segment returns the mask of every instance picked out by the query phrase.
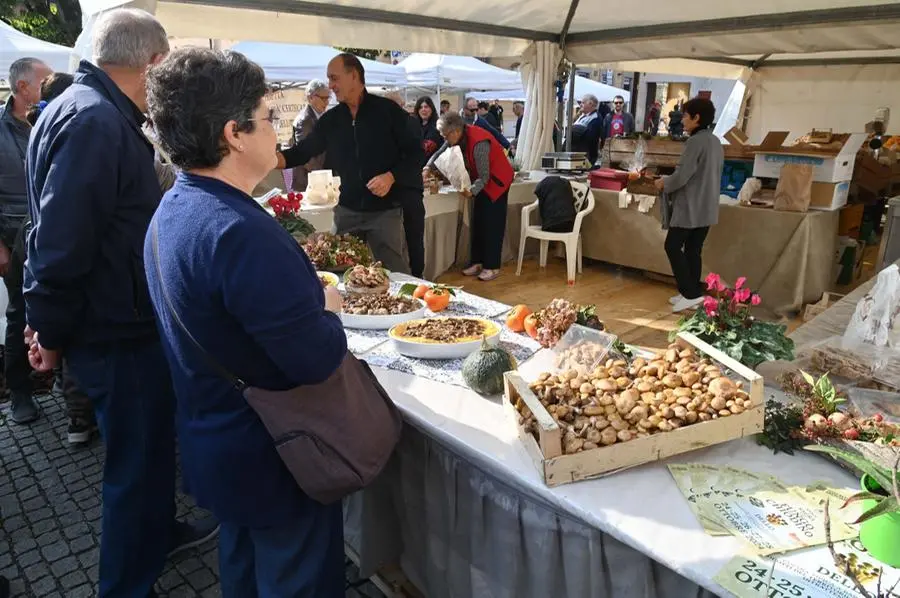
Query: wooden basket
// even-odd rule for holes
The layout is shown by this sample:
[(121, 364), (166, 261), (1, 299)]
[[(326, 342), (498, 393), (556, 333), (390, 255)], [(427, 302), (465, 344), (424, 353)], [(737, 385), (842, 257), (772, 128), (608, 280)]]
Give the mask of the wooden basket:
[[(693, 347), (730, 372), (729, 377), (742, 380), (746, 391), (750, 396), (751, 407), (740, 414), (685, 426), (672, 431), (568, 455), (563, 452), (563, 430), (551, 416), (523, 378), (516, 372), (506, 372), (505, 378), (504, 408), (545, 484), (549, 487), (595, 478), (628, 468), (761, 432), (763, 428), (764, 412), (763, 377), (689, 333), (679, 333), (677, 343), (683, 347)], [(519, 398), (524, 402), (533, 415), (537, 424), (537, 438), (519, 424), (519, 414), (515, 406)]]

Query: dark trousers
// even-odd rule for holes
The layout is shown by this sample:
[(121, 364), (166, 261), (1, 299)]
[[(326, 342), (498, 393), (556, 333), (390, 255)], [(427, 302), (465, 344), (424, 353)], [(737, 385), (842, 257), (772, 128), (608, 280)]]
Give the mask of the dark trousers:
[(106, 447), (102, 494), (102, 534), (99, 563), (99, 598), (115, 597), (144, 598), (153, 595), (153, 586), (163, 569), (171, 544), (175, 510), (175, 401), (169, 369), (160, 342), (155, 340), (120, 342), (99, 347), (75, 347), (67, 351), (68, 366), (77, 384), (93, 402), (100, 431)]
[(425, 210), (423, 197), (416, 197), (404, 201), (402, 206), (403, 224), (411, 273), (413, 277), (421, 278), (425, 267), (425, 248), (424, 244), (425, 224)]
[(507, 218), (508, 191), (494, 202), (483, 192), (474, 196), (471, 231), (471, 264), (480, 264), (486, 269), (499, 269), (502, 264), (502, 250)]
[(249, 528), (223, 522), (220, 529), (219, 542), (220, 579), (223, 598), (339, 598), (345, 595), (343, 528), (342, 506), (340, 502), (330, 505), (322, 505), (307, 498), (308, 508), (301, 516), (269, 528)]
[[(26, 324), (25, 304), (23, 294), (23, 273), (26, 253), (25, 244), (25, 228), (24, 223), (17, 230), (14, 243), (10, 248), (10, 261), (7, 273), (3, 278), (7, 290), (9, 302), (6, 313), (7, 323), (5, 338), (4, 372), (7, 386), (12, 395), (31, 396), (33, 389), (33, 384), (30, 376), (32, 371), (28, 359), (28, 349), (24, 342), (24, 332)], [(6, 239), (12, 235), (3, 235)]]
[(670, 227), (665, 242), (665, 248), (680, 294), (687, 299), (695, 299), (701, 297), (705, 292), (701, 281), (702, 269), (702, 249), (710, 227), (692, 228), (684, 228)]
[(66, 405), (67, 415), (70, 419), (74, 419), (79, 420), (83, 423), (89, 423), (94, 421), (94, 415), (93, 406), (89, 397), (79, 389), (73, 377), (67, 360), (64, 359), (58, 375), (61, 383), (61, 388)]
[(393, 272), (404, 273), (409, 273), (409, 265), (403, 256), (402, 248), (404, 235), (402, 210), (398, 207), (382, 211), (364, 212), (352, 210), (339, 205), (334, 208), (334, 221), (333, 232), (340, 235), (347, 234), (352, 234), (365, 241), (371, 250), (376, 260), (380, 261), (384, 267)]

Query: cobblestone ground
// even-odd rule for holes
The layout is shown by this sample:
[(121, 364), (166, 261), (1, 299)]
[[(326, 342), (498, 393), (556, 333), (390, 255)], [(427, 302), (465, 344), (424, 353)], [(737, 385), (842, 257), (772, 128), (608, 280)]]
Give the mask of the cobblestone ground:
[[(11, 580), (12, 596), (33, 598), (48, 597), (82, 598), (96, 595), (98, 551), (101, 525), (101, 498), (100, 491), (103, 462), (103, 448), (98, 439), (90, 447), (74, 448), (67, 443), (64, 405), (60, 396), (47, 395), (39, 399), (44, 417), (29, 426), (20, 426), (0, 420), (0, 574)], [(220, 597), (216, 543), (207, 547), (186, 552), (175, 561), (168, 564), (157, 585), (157, 592), (164, 597)], [(348, 583), (347, 598), (385, 598), (372, 584), (357, 579), (355, 568), (348, 563), (347, 574)], [(191, 520), (204, 514), (189, 497), (178, 495), (179, 517)], [(0, 410), (5, 415), (7, 404), (2, 404)]]

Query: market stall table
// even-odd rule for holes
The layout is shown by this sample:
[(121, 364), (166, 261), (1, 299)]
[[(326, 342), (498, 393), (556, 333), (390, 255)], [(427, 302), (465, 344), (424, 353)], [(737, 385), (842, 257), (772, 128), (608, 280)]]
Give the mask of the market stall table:
[[(747, 277), (749, 283), (763, 298), (767, 309), (780, 313), (800, 310), (804, 304), (818, 300), (831, 286), (837, 236), (839, 211), (786, 212), (721, 203), (718, 225), (712, 227), (704, 248), (704, 274), (715, 271), (726, 280), (734, 280), (741, 276)], [(586, 258), (671, 276), (671, 269), (664, 250), (665, 231), (661, 229), (658, 200), (648, 213), (641, 213), (634, 202), (626, 208), (619, 208), (619, 192), (595, 189), (596, 208), (584, 220), (582, 226), (583, 251)], [(533, 197), (533, 188), (542, 175), (532, 174), (532, 181), (515, 185), (509, 198)]]
[[(615, 596), (673, 597), (702, 596), (708, 592), (727, 596), (713, 578), (742, 548), (737, 538), (706, 536), (663, 463), (652, 464), (598, 479), (549, 489), (541, 481), (498, 400), (481, 397), (465, 388), (375, 367), (378, 378), (401, 409), (408, 424), (394, 459), (376, 485), (346, 501), (346, 540), (361, 557), (363, 575), (384, 564), (400, 563), (406, 575), (430, 598), (473, 596), (522, 598)], [(824, 459), (810, 455), (780, 456), (746, 438), (688, 454), (666, 462), (698, 462), (726, 465), (773, 474), (799, 485), (828, 479), (840, 487), (854, 488), (856, 480)]]

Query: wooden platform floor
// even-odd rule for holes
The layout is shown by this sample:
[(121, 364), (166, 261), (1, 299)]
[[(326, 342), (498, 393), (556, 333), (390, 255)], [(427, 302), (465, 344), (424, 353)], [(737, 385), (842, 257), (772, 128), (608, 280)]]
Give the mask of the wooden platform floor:
[(676, 327), (679, 317), (672, 313), (668, 299), (677, 293), (677, 289), (667, 283), (649, 279), (641, 272), (602, 263), (585, 262), (583, 274), (578, 276), (575, 286), (566, 285), (565, 261), (551, 258), (546, 269), (539, 268), (536, 259), (524, 262), (522, 276), (515, 276), (515, 264), (507, 265), (498, 279), (490, 282), (483, 282), (464, 276), (456, 270), (439, 277), (439, 282), (450, 285), (463, 286), (470, 292), (512, 305), (525, 304), (534, 310), (540, 309), (555, 298), (564, 298), (576, 303), (596, 305), (598, 315), (610, 331), (628, 343), (655, 348), (666, 347), (668, 333)]
[[(462, 275), (459, 271), (448, 272), (437, 280), (444, 284), (465, 287), (470, 292), (511, 305), (525, 304), (534, 310), (540, 309), (555, 298), (564, 298), (576, 303), (596, 305), (598, 315), (610, 331), (627, 343), (655, 349), (664, 348), (668, 343), (668, 334), (676, 328), (680, 316), (672, 313), (669, 298), (678, 293), (674, 284), (660, 279), (665, 277), (650, 277), (642, 272), (605, 263), (585, 261), (583, 275), (578, 275), (575, 286), (566, 285), (565, 261), (551, 257), (545, 269), (539, 268), (536, 260), (531, 259), (524, 262), (522, 276), (515, 276), (515, 263), (506, 265), (501, 276), (492, 282), (483, 282)], [(783, 322), (791, 331), (803, 323), (800, 317), (786, 319), (760, 313), (757, 317)], [(862, 280), (873, 274), (868, 268)]]

